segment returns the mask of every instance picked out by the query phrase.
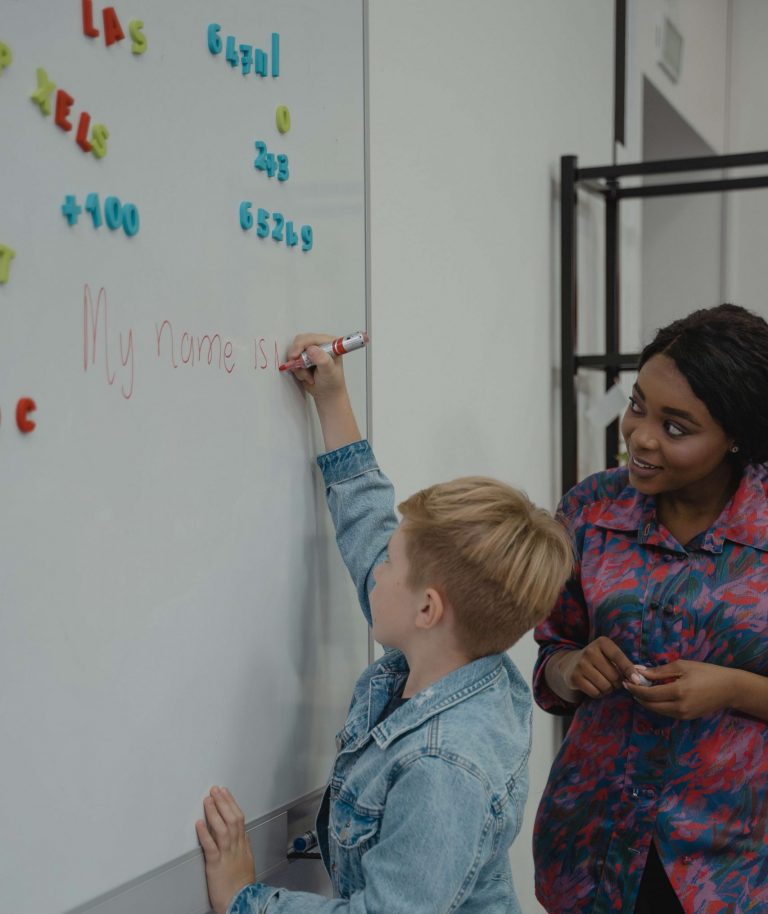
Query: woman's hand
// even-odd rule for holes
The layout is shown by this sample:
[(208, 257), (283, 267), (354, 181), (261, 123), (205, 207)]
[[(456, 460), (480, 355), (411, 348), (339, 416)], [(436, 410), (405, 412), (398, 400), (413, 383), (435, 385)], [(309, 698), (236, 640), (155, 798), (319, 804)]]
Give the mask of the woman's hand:
[(555, 662), (553, 680), (559, 679), (562, 687), (576, 697), (569, 697), (550, 682), (551, 687), (562, 697), (574, 703), (580, 699), (580, 693), (590, 698), (598, 698), (609, 694), (619, 687), (626, 679), (636, 683), (642, 682), (634, 665), (611, 639), (601, 635), (581, 650), (564, 650), (555, 655), (550, 661), (548, 666)]
[(624, 685), (642, 707), (648, 710), (678, 719), (688, 720), (711, 715), (734, 706), (740, 671), (713, 664), (684, 660), (678, 660), (658, 667), (644, 668), (640, 671), (651, 682), (651, 686), (636, 685), (630, 682)]
[(246, 833), (244, 816), (231, 793), (225, 788), (214, 787), (204, 801), (205, 822), (200, 819), (196, 824), (196, 830), (205, 858), (205, 868), (210, 902), (216, 914), (225, 914), (230, 902), (241, 889), (255, 881), (255, 868), (249, 840)]

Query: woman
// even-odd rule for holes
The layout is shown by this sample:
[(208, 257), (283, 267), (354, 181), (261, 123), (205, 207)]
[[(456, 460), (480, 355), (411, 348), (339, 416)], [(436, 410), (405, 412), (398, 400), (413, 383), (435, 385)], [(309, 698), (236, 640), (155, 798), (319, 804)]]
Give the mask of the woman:
[(550, 914), (617, 912), (624, 914), (741, 914), (768, 910), (768, 467), (768, 323), (740, 307), (726, 305), (693, 313), (661, 330), (641, 354), (638, 376), (622, 424), (629, 466), (595, 474), (567, 493), (559, 512), (575, 538), (577, 568), (549, 619), (535, 630), (540, 649), (534, 675), (534, 695), (545, 711), (575, 715), (555, 762), (537, 816), (534, 838), (537, 896)]

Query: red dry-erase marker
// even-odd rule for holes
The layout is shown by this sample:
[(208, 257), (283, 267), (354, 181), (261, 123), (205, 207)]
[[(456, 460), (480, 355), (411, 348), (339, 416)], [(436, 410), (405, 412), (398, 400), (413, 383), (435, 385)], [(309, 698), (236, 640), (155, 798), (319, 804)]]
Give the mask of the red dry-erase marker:
[[(323, 350), (332, 356), (339, 356), (363, 347), (369, 342), (369, 334), (365, 331), (358, 332), (339, 338), (327, 343), (317, 344), (319, 348)], [(298, 358), (282, 364), (278, 367), (280, 371), (314, 367), (314, 363), (306, 351), (303, 351)]]

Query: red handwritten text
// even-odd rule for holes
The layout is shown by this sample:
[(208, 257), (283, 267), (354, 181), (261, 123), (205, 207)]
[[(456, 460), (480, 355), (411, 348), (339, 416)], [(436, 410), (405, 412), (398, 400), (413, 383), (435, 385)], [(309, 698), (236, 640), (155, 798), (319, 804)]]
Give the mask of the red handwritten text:
[(155, 324), (157, 358), (162, 359), (164, 351), (173, 369), (178, 368), (180, 364), (188, 365), (205, 364), (224, 369), (227, 374), (233, 374), (236, 364), (233, 358), (233, 345), (230, 339), (223, 340), (219, 333), (196, 335), (185, 330), (178, 339), (174, 333), (173, 325), (166, 319), (159, 325)]
[[(84, 287), (83, 310), (83, 361), (84, 371), (88, 372), (89, 364), (93, 367), (96, 363), (99, 326), (102, 304), (103, 306), (102, 335), (104, 364), (107, 383), (112, 386), (116, 378), (116, 371), (110, 371), (110, 346), (114, 347), (114, 339), (110, 340), (108, 324), (108, 306), (106, 290), (102, 287), (98, 294), (95, 309), (90, 288), (87, 283)], [(127, 391), (125, 385), (121, 380), (121, 393), (126, 400), (131, 398), (134, 385), (134, 354), (133, 331), (129, 328), (125, 350), (122, 330), (119, 335), (120, 361), (123, 369), (122, 376), (128, 375), (129, 385)]]

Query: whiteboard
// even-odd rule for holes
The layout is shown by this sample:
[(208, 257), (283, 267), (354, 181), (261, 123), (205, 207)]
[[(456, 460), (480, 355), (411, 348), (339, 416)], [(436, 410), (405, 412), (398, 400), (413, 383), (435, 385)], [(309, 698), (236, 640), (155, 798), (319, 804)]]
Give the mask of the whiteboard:
[[(0, 910), (24, 914), (61, 914), (196, 849), (194, 825), (211, 784), (227, 784), (251, 821), (323, 785), (355, 678), (367, 661), (368, 635), (337, 551), (314, 456), (322, 447), (312, 410), (294, 381), (276, 368), (294, 334), (311, 328), (344, 335), (366, 323), (366, 222), (362, 0), (234, 0), (228, 2), (121, 0), (110, 6), (125, 37), (119, 40), (106, 3), (2, 0), (0, 62), (0, 245), (15, 252), (0, 288), (0, 699)], [(366, 352), (348, 356), (346, 370), (357, 416), (366, 419)], [(23, 433), (16, 424), (17, 403), (32, 398), (34, 430)], [(290, 114), (290, 130), (277, 129), (280, 105)], [(259, 208), (267, 213), (267, 237), (258, 236)], [(44, 114), (45, 78), (56, 85)]]

